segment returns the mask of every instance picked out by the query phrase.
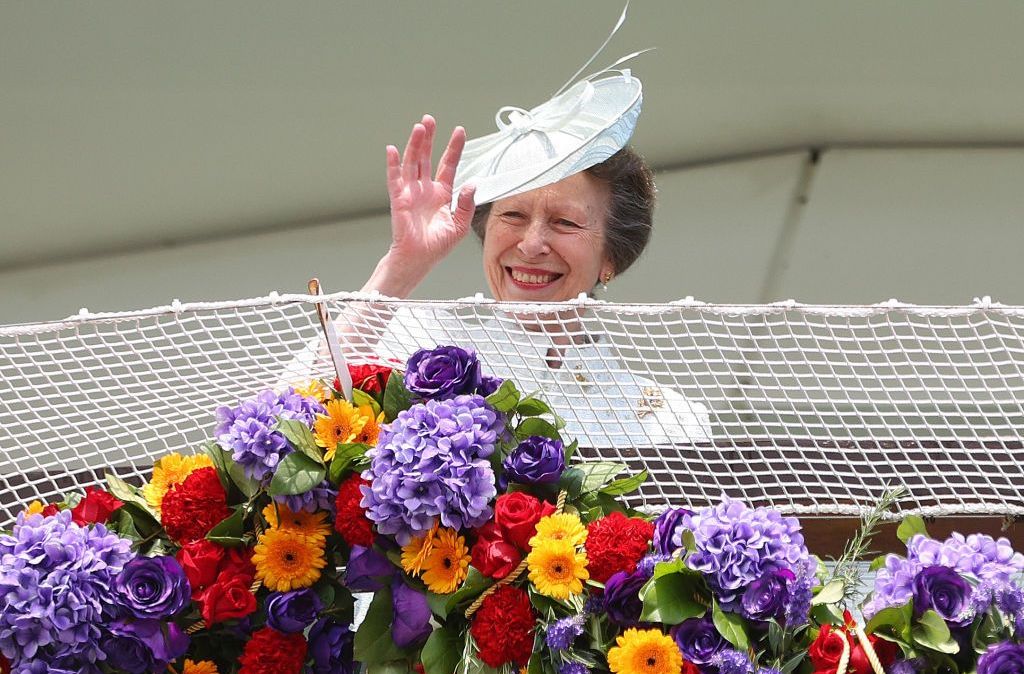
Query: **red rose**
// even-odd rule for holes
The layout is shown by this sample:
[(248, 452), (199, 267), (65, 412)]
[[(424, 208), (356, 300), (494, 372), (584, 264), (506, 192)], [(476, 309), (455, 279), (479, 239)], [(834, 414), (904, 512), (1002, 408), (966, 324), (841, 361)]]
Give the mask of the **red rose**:
[(211, 466), (194, 470), (182, 483), (172, 485), (164, 497), (161, 508), (161, 520), (169, 537), (180, 544), (203, 539), (215, 525), (228, 517), (231, 513), (226, 504), (226, 494), (215, 469)]
[(222, 546), (202, 538), (201, 540), (186, 543), (176, 554), (177, 560), (184, 570), (193, 591), (193, 597), (215, 582), (227, 550)]
[(540, 500), (535, 497), (523, 492), (513, 492), (498, 496), (495, 505), (495, 516), (494, 521), (501, 532), (503, 538), (511, 542), (521, 550), (530, 551), (529, 540), (536, 534), (536, 524), (542, 517), (555, 513), (555, 507), (551, 504)]
[(123, 502), (104, 490), (91, 486), (86, 489), (85, 497), (72, 509), (72, 520), (81, 526), (97, 523), (106, 523), (112, 513), (123, 505)]
[(588, 534), (585, 546), (589, 562), (588, 567), (591, 579), (604, 584), (611, 576), (620, 571), (631, 573), (635, 570), (637, 563), (647, 554), (654, 532), (654, 524), (639, 518), (630, 518), (619, 512), (613, 512), (608, 515), (588, 524)]
[[(852, 647), (849, 664), (852, 672), (856, 674), (873, 674), (874, 671), (858, 639), (851, 635)], [(868, 640), (885, 669), (895, 660), (897, 653), (897, 646), (893, 643), (880, 638), (874, 635), (867, 635)]]
[[(349, 364), (348, 368), (353, 384), (353, 388), (358, 389), (370, 394), (377, 394), (383, 391), (392, 372), (392, 367), (373, 363), (363, 363), (355, 365)], [(340, 383), (335, 390), (340, 390)]]
[(484, 600), (472, 620), (470, 631), (478, 646), (480, 659), (491, 667), (498, 668), (510, 662), (522, 667), (527, 664), (532, 654), (534, 641), (535, 621), (529, 597), (524, 590), (509, 585), (500, 588)]
[(473, 567), (478, 569), (484, 576), (497, 579), (502, 579), (518, 566), (522, 559), (522, 555), (514, 545), (503, 538), (500, 531), (492, 521), (477, 530), (478, 538), (471, 551)]
[(361, 486), (366, 486), (370, 483), (362, 478), (358, 474), (354, 474), (339, 485), (338, 495), (336, 499), (336, 515), (334, 521), (334, 527), (349, 546), (359, 545), (365, 547), (372, 547), (374, 540), (373, 522), (366, 516), (366, 511), (360, 504), (362, 497)]
[(834, 674), (844, 649), (844, 641), (848, 641), (848, 634), (843, 630), (827, 624), (822, 626), (818, 636), (808, 649), (809, 656), (816, 671), (830, 671)]
[(208, 626), (231, 619), (238, 619), (247, 616), (257, 609), (256, 598), (251, 589), (252, 580), (240, 575), (220, 579), (200, 593), (196, 600), (200, 604), (202, 614)]
[(267, 626), (253, 633), (252, 637), (246, 644), (243, 653), (239, 659), (241, 665), (238, 674), (298, 674), (306, 660), (307, 643), (302, 633), (284, 634)]

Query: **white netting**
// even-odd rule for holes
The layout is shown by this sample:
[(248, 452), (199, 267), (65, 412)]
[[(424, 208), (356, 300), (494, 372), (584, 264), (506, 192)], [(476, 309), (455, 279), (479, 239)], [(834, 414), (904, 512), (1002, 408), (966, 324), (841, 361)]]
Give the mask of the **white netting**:
[[(857, 515), (890, 485), (905, 484), (910, 492), (902, 511), (926, 514), (1024, 514), (1022, 443), (1024, 416), (1024, 309), (980, 302), (968, 307), (854, 306), (725, 306), (688, 302), (654, 305), (575, 303), (543, 307), (542, 323), (550, 334), (568, 329), (580, 346), (549, 350), (551, 337), (522, 328), (539, 307), (499, 305), (486, 301), (424, 302), (383, 300), (342, 293), (321, 298), (339, 322), (347, 357), (358, 361), (374, 354), (401, 355), (428, 343), (461, 343), (478, 349), (490, 372), (515, 377), (523, 391), (542, 390), (575, 433), (585, 438), (584, 456), (618, 459), (650, 470), (652, 478), (636, 500), (646, 505), (709, 503), (723, 493), (802, 514)], [(84, 315), (60, 322), (0, 327), (0, 527), (31, 499), (51, 500), (71, 487), (100, 483), (108, 468), (139, 479), (155, 457), (171, 451), (188, 451), (213, 435), (215, 409), (302, 374), (333, 378), (330, 361), (316, 355), (321, 332), (311, 296), (275, 296), (255, 300), (174, 306), (121, 314)]]

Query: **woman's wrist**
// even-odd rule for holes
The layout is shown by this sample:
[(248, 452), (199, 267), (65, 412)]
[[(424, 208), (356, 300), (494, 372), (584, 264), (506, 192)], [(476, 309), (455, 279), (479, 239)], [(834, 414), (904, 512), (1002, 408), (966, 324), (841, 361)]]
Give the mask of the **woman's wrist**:
[(399, 298), (407, 298), (425, 277), (427, 272), (421, 269), (422, 261), (403, 262), (390, 250), (381, 259), (362, 289), (365, 292), (376, 291), (387, 296)]

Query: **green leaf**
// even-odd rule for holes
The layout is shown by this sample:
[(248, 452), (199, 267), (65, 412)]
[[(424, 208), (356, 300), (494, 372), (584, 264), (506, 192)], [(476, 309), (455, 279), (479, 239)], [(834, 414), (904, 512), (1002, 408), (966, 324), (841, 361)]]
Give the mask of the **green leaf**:
[(403, 659), (404, 655), (394, 642), (391, 630), (393, 616), (391, 588), (385, 586), (375, 593), (364, 619), (360, 625), (354, 639), (354, 658), (369, 665), (379, 665), (390, 661)]
[(507, 413), (515, 409), (520, 398), (520, 394), (512, 380), (505, 379), (498, 390), (486, 397), (486, 402), (500, 412)]
[(599, 490), (602, 494), (614, 496), (618, 496), (630, 493), (639, 488), (646, 480), (649, 472), (645, 469), (639, 473), (630, 477), (615, 480)]
[(697, 596), (704, 596), (700, 573), (687, 569), (667, 573), (659, 577), (654, 577), (644, 585), (640, 592), (640, 597), (643, 602), (641, 621), (662, 623), (668, 625), (678, 624), (687, 619), (704, 615), (707, 610), (707, 605), (697, 600)]
[(845, 595), (845, 585), (842, 581), (837, 579), (828, 583), (817, 592), (813, 597), (811, 601), (812, 606), (823, 604), (833, 604), (842, 600)]
[(134, 542), (139, 542), (144, 538), (139, 532), (129, 511), (122, 507), (116, 513), (113, 517), (113, 521), (107, 524), (109, 529), (123, 538), (129, 539)]
[(582, 492), (585, 474), (580, 467), (572, 466), (563, 471), (558, 483), (559, 489), (566, 491), (568, 500), (572, 501), (578, 498)]
[(627, 466), (621, 463), (615, 462), (596, 461), (583, 463), (578, 466), (583, 474), (581, 493), (586, 493), (592, 491), (596, 491), (610, 482), (614, 480), (615, 476), (626, 470)]
[(565, 447), (565, 463), (568, 465), (575, 453), (578, 447), (578, 440), (573, 440), (569, 445)]
[(244, 506), (237, 506), (232, 514), (213, 527), (207, 535), (206, 539), (226, 547), (237, 547), (243, 545), (245, 510)]
[(715, 602), (712, 609), (712, 618), (716, 628), (722, 636), (739, 650), (746, 651), (749, 647), (749, 639), (743, 618), (736, 614), (722, 611), (719, 605)]
[(552, 413), (550, 406), (542, 400), (531, 396), (520, 401), (516, 409), (519, 414), (524, 417), (535, 416)]
[(910, 515), (903, 519), (897, 529), (897, 536), (902, 543), (906, 544), (915, 534), (922, 534), (927, 537), (928, 535), (924, 520), (920, 516)]
[(865, 627), (865, 632), (871, 634), (876, 632), (887, 633), (905, 642), (909, 642), (911, 634), (911, 622), (913, 611), (911, 601), (901, 606), (893, 606), (882, 609), (871, 618)]
[(375, 417), (382, 411), (380, 405), (374, 397), (362, 390), (354, 388), (352, 392), (352, 401), (354, 405), (359, 406), (369, 405), (373, 409), (373, 413)]
[(229, 470), (229, 466), (235, 463), (231, 459), (229, 454), (218, 445), (210, 440), (201, 444), (201, 449), (211, 460), (217, 472), (223, 488), (227, 491), (230, 489), (232, 480)]
[(413, 402), (413, 396), (405, 387), (403, 374), (396, 369), (388, 379), (385, 389), (383, 401), (383, 407), (386, 421), (392, 421), (400, 412), (405, 410), (412, 406)]
[(268, 492), (271, 496), (300, 494), (309, 491), (322, 482), (326, 476), (326, 469), (303, 453), (293, 452), (285, 457), (279, 464), (270, 484)]
[(836, 625), (840, 625), (844, 624), (844, 616), (837, 606), (833, 604), (822, 604), (811, 608), (811, 616), (817, 624), (822, 625), (827, 624)]
[(484, 576), (475, 568), (471, 566), (468, 569), (467, 576), (460, 588), (453, 593), (444, 595), (426, 591), (427, 600), (432, 612), (441, 619), (447, 619), (450, 613), (461, 603), (476, 597), (492, 584), (491, 580)]
[(879, 555), (872, 560), (869, 566), (869, 571), (874, 572), (880, 569), (885, 566), (887, 555)]
[(670, 574), (689, 571), (682, 559), (677, 557), (667, 561), (655, 563), (653, 578), (659, 578)]
[(530, 417), (523, 420), (515, 430), (516, 439), (523, 440), (535, 436), (539, 436), (557, 440), (560, 440), (560, 436), (555, 426), (546, 420), (536, 417)]
[(152, 510), (139, 489), (131, 485), (113, 473), (106, 473), (105, 478), (110, 493), (123, 502), (128, 503), (134, 503), (140, 506), (155, 517), (156, 513)]
[(928, 609), (918, 619), (912, 630), (913, 641), (919, 646), (943, 653), (954, 654), (959, 652), (959, 644), (952, 639), (950, 631), (944, 619), (933, 610)]
[(460, 661), (464, 647), (464, 639), (460, 631), (453, 625), (448, 625), (434, 630), (428, 638), (421, 652), (421, 658), (426, 674), (453, 674)]
[(696, 551), (696, 541), (693, 532), (688, 529), (683, 529), (681, 533), (681, 537), (682, 549), (688, 552)]
[(280, 431), (294, 448), (314, 461), (322, 465), (324, 463), (322, 450), (316, 444), (311, 430), (307, 425), (297, 420), (278, 418), (276, 429)]
[(807, 654), (803, 652), (799, 652), (784, 663), (780, 669), (780, 674), (792, 674), (806, 658)]
[(336, 485), (340, 482), (343, 475), (352, 465), (365, 456), (369, 446), (362, 443), (338, 443), (335, 453), (328, 470), (328, 478), (332, 483)]
[(377, 663), (367, 666), (367, 674), (411, 674), (413, 670), (411, 669), (407, 660), (395, 660), (387, 662)]

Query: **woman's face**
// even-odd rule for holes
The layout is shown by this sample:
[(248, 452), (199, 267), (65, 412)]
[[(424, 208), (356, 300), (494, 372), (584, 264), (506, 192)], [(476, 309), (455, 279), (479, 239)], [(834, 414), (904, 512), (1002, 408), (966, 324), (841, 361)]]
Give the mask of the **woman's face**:
[(605, 254), (604, 243), (610, 192), (606, 184), (581, 172), (553, 184), (493, 202), (487, 222), (483, 253), (484, 271), (494, 299), (508, 301), (564, 301), (590, 291), (601, 277), (614, 271)]

